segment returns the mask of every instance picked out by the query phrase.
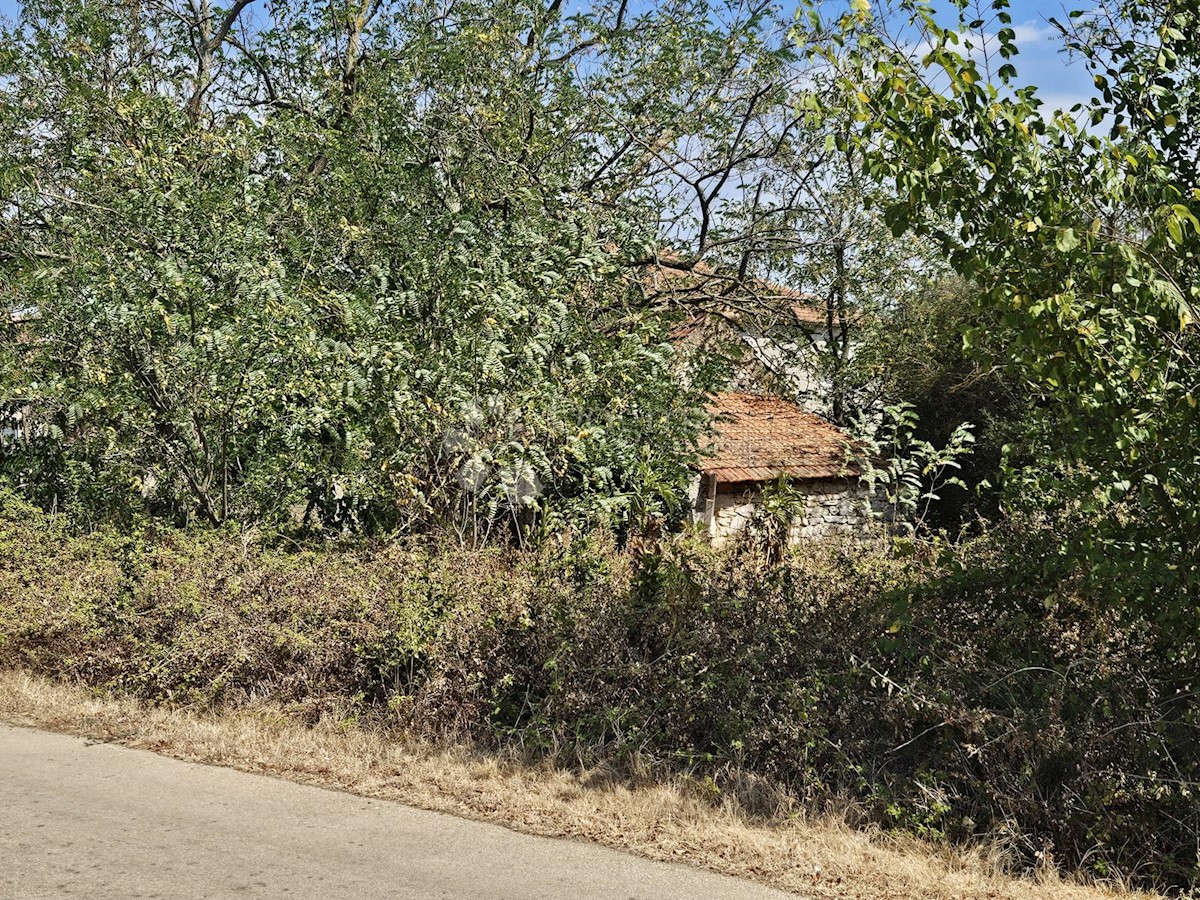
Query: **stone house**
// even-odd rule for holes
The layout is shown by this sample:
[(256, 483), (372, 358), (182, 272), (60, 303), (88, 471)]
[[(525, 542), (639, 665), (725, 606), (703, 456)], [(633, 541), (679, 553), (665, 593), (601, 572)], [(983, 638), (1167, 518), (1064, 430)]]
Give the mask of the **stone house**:
[(682, 362), (681, 376), (690, 362), (718, 357), (731, 361), (727, 389), (713, 397), (714, 432), (698, 467), (691, 498), (693, 523), (703, 527), (715, 544), (723, 544), (759, 519), (762, 492), (784, 477), (800, 501), (789, 534), (791, 541), (867, 533), (875, 505), (861, 482), (861, 471), (850, 459), (851, 435), (831, 422), (831, 392), (820, 358), (832, 349), (848, 359), (854, 350), (853, 322), (833, 316), (814, 298), (768, 280), (727, 275), (700, 263), (682, 268), (677, 257), (666, 256), (644, 276), (643, 291), (666, 309), (686, 311), (671, 330), (670, 338)]
[(850, 458), (851, 436), (820, 416), (780, 397), (740, 392), (716, 394), (712, 402), (715, 432), (700, 462), (692, 496), (692, 522), (705, 528), (714, 544), (721, 545), (755, 522), (763, 490), (783, 477), (801, 498), (788, 534), (791, 540), (866, 533), (871, 520), (871, 501), (860, 479), (861, 472)]
[(787, 396), (806, 410), (828, 417), (833, 414), (832, 387), (829, 377), (831, 360), (837, 356), (843, 364), (851, 360), (859, 343), (855, 318), (833, 314), (820, 299), (763, 278), (727, 276), (701, 263), (683, 271), (674, 267), (676, 258), (667, 256), (665, 262), (647, 271), (642, 288), (651, 300), (665, 309), (686, 312), (671, 330), (670, 339), (685, 360), (699, 357), (728, 359), (733, 363), (729, 390)]

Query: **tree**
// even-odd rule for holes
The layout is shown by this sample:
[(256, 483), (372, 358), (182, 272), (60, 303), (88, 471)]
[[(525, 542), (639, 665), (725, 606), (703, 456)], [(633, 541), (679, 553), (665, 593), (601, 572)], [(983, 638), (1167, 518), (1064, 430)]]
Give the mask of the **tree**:
[(878, 347), (879, 338), (893, 330), (897, 315), (928, 293), (931, 284), (945, 271), (945, 262), (932, 245), (911, 233), (893, 234), (878, 211), (887, 201), (886, 193), (863, 172), (864, 161), (855, 148), (843, 141), (842, 149), (831, 153), (822, 171), (821, 183), (813, 190), (795, 224), (800, 244), (784, 269), (788, 281), (803, 286), (824, 321), (820, 341), (808, 340), (799, 344), (800, 355), (808, 351), (815, 364), (817, 377), (828, 397), (830, 418), (837, 424), (848, 425), (862, 417), (875, 415), (900, 396), (904, 379), (888, 361), (857, 358), (866, 343)]
[(1018, 50), (1005, 1), (957, 5), (961, 15), (952, 27), (941, 25), (926, 2), (905, 2), (906, 39), (895, 38), (866, 3), (856, 3), (850, 13), (833, 20), (810, 8), (796, 34), (840, 75), (841, 101), (851, 109), (855, 127), (847, 140), (864, 152), (870, 174), (895, 190), (884, 216), (896, 230), (913, 228), (939, 243), (960, 275), (979, 285), (979, 304), (996, 315), (1009, 344), (1010, 371), (1035, 385), (1047, 400), (1035, 423), (1042, 466), (1021, 476), (1027, 490), (1060, 499), (1098, 523), (1080, 544), (1068, 548), (1100, 583), (1124, 583), (1117, 591), (1169, 615), (1186, 615), (1198, 573), (1193, 562), (1200, 547), (1200, 470), (1192, 438), (1197, 423), (1195, 303), (1200, 292), (1193, 265), (1200, 235), (1184, 155), (1171, 151), (1163, 139), (1184, 121), (1165, 109), (1156, 128), (1119, 124), (1112, 134), (1093, 134), (1078, 118), (1099, 122), (1128, 111), (1145, 94), (1162, 96), (1163, 80), (1190, 87), (1195, 48), (1177, 32), (1175, 19), (1124, 20), (1140, 33), (1157, 30), (1167, 52), (1145, 55), (1142, 42), (1099, 41), (1111, 63), (1107, 94), (1076, 113), (1044, 111), (1035, 87), (1020, 85), (1012, 61)]
[(695, 222), (697, 246), (707, 246), (730, 174), (772, 150), (762, 107), (784, 95), (774, 78), (785, 61), (766, 4), (721, 16), (704, 2), (676, 2), (634, 13), (622, 2), (568, 17), (558, 4), (377, 2), (93, 3), (31, 0), (0, 46), (4, 72), (1, 261), (12, 307), (37, 311), (6, 344), (6, 398), (32, 404), (41, 440), (5, 449), (7, 471), (49, 503), (71, 501), (98, 517), (148, 511), (215, 524), (285, 517), (288, 510), (328, 524), (421, 528), (452, 520), (473, 533), (560, 516), (569, 521), (666, 513), (679, 503), (702, 420), (702, 388), (676, 385), (664, 331), (632, 288), (629, 275), (661, 241), (665, 220)]

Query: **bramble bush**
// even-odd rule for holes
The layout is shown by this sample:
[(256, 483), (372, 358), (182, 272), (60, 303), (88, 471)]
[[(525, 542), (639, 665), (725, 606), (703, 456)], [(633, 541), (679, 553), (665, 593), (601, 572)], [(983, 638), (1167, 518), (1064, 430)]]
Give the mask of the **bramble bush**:
[(685, 535), (639, 549), (619, 549), (605, 531), (524, 550), (362, 544), (299, 548), (229, 531), (78, 534), (9, 495), (0, 508), (0, 663), (155, 701), (229, 707), (268, 703), (304, 720), (347, 709), (362, 723), (432, 739), (463, 740), (578, 764), (695, 775), (728, 792), (757, 780), (812, 808), (848, 799), (871, 820), (946, 841), (1003, 840), (1019, 868), (1051, 860), (1101, 877), (1119, 872), (1162, 887), (1196, 883), (1195, 834), (1200, 822), (1190, 787), (1200, 779), (1196, 706), (1190, 694), (1195, 635), (1164, 630), (1086, 598), (1086, 580), (1046, 536), (1063, 523), (1030, 519), (951, 551), (935, 542), (803, 546), (772, 562), (760, 543), (719, 552)]

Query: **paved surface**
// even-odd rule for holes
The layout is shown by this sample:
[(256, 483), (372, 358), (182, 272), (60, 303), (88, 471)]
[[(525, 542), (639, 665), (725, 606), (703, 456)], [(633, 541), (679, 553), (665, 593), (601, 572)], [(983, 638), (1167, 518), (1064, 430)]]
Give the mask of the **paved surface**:
[(231, 770), (182, 762), (146, 752), (0, 724), (0, 900), (37, 900), (41, 898), (287, 898), (291, 900), (373, 900), (377, 898), (434, 898), (616, 900), (723, 898), (730, 900), (781, 900), (788, 895), (686, 867), (653, 862), (587, 844), (521, 835), (500, 827)]

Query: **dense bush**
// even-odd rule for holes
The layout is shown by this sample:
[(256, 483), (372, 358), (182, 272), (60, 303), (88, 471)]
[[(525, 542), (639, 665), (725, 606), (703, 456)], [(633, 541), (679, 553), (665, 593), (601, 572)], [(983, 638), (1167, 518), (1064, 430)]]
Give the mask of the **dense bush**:
[[(230, 705), (269, 701), (306, 717), (332, 706), (418, 734), (513, 746), (568, 762), (646, 763), (665, 771), (688, 770), (724, 790), (746, 774), (768, 778), (812, 806), (848, 796), (877, 821), (945, 839), (1005, 838), (1023, 865), (1045, 858), (1102, 875), (1115, 870), (1179, 887), (1196, 882), (1195, 836), (1200, 820), (1190, 791), (1200, 776), (1192, 679), (1195, 635), (1168, 634), (1089, 605), (1036, 526), (970, 545), (955, 561), (927, 544), (882, 550), (829, 546), (804, 549), (777, 565), (751, 544), (723, 554), (681, 538), (650, 552), (618, 551), (603, 534), (528, 551), (470, 551), (394, 546), (286, 550), (231, 533), (75, 534), (10, 499), (0, 508), (0, 665), (17, 666), (159, 701)], [(1024, 578), (992, 546), (1017, 545)]]

